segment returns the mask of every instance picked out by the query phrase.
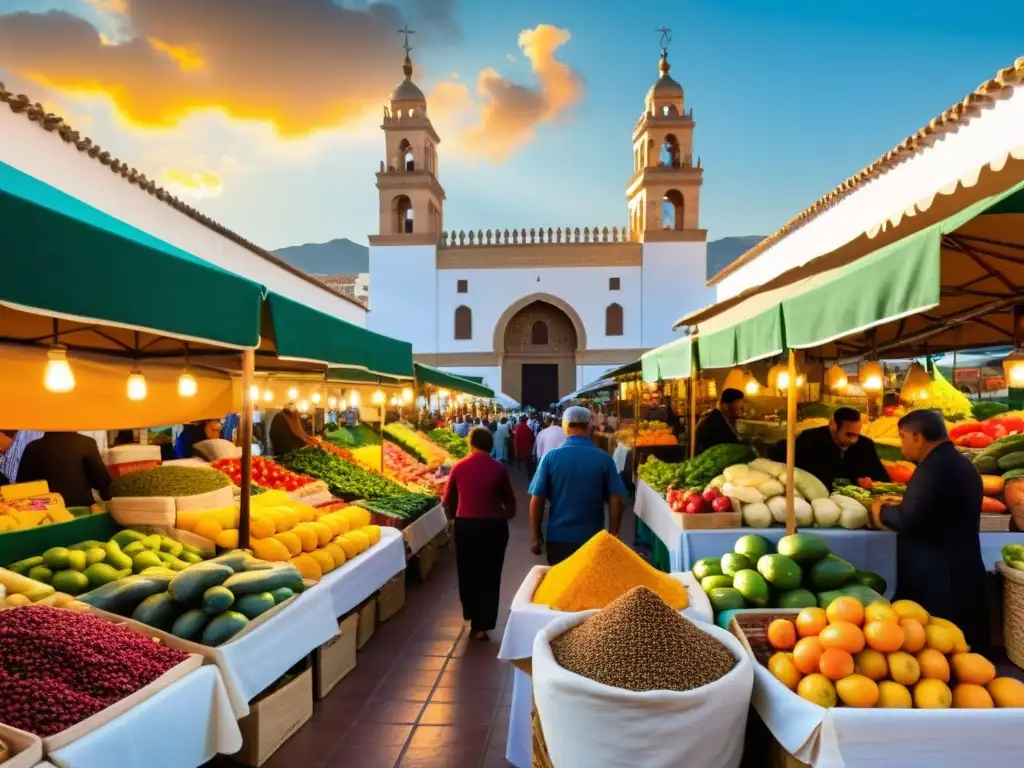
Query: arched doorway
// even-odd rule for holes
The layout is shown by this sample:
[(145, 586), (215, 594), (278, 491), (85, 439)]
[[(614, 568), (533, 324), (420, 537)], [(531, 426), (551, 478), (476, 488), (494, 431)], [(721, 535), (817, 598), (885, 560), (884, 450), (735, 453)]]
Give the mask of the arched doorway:
[(539, 298), (511, 308), (502, 328), (499, 320), (499, 328), (502, 356), (502, 391), (527, 406), (545, 409), (573, 390), (576, 382), (576, 350), (580, 347), (579, 319), (571, 317), (568, 312), (550, 301)]

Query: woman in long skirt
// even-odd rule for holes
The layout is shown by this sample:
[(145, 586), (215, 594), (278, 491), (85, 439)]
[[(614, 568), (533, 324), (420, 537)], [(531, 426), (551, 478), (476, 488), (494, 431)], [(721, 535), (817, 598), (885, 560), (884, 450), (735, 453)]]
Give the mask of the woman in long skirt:
[(451, 470), (443, 504), (448, 517), (455, 519), (455, 542), (459, 587), (464, 619), (470, 622), (473, 639), (487, 639), (487, 632), (496, 628), (502, 568), (509, 536), (508, 521), (515, 516), (516, 502), (506, 467), (491, 456), (494, 445), (494, 435), (486, 428), (477, 427), (469, 432), (470, 454), (458, 462)]

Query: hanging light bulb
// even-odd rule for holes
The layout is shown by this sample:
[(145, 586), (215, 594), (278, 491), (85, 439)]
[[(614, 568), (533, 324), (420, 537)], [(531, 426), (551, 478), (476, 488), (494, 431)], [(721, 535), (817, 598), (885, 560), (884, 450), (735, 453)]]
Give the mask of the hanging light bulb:
[(860, 366), (858, 376), (861, 386), (865, 391), (874, 392), (878, 392), (882, 390), (884, 385), (884, 372), (881, 365), (876, 361), (867, 361)]
[(49, 350), (47, 356), (47, 362), (44, 374), (44, 386), (46, 390), (55, 393), (66, 393), (72, 391), (75, 387), (75, 378), (67, 359), (66, 347), (59, 345), (52, 345)]
[(358, 390), (354, 389), (349, 391), (348, 399), (348, 403), (351, 408), (358, 408), (360, 401), (360, 394)]
[(1002, 363), (1006, 384), (1008, 388), (1020, 388), (1024, 387), (1024, 350), (1018, 348), (1005, 358)]
[(737, 367), (730, 370), (723, 384), (723, 390), (732, 389), (743, 391), (746, 381), (746, 373), (740, 368)]
[(274, 393), (270, 389), (266, 389), (263, 393), (263, 399), (265, 403), (271, 403), (274, 398)]
[(287, 394), (289, 401), (294, 401), (299, 397), (299, 390), (295, 387), (290, 387), (287, 392)]
[(177, 389), (179, 396), (186, 398), (194, 397), (197, 393), (198, 387), (197, 381), (189, 372), (187, 367), (178, 378)]
[(372, 394), (372, 400), (373, 404), (379, 406), (385, 404), (386, 400), (386, 397), (383, 391), (378, 389)]
[(310, 399), (311, 403), (315, 406), (321, 402), (321, 396), (319, 392), (315, 391), (311, 394)]
[(131, 371), (127, 381), (127, 396), (130, 401), (140, 401), (146, 399), (148, 392), (148, 385), (145, 377), (138, 367), (134, 367)]
[(444, 399), (449, 398), (450, 392), (446, 389), (439, 389), (438, 394), (439, 398)]
[(827, 384), (830, 389), (834, 391), (841, 391), (845, 390), (848, 384), (848, 378), (844, 370), (835, 362), (828, 372), (827, 377)]
[(786, 385), (779, 385), (779, 378), (781, 374), (786, 374), (786, 381), (788, 384), (788, 369), (786, 365), (780, 363), (775, 365), (770, 368), (767, 379), (767, 386), (771, 389), (784, 389)]
[(910, 365), (907, 371), (900, 394), (900, 399), (908, 403), (928, 399), (931, 382), (931, 377), (920, 363), (915, 362)]
[(755, 396), (759, 394), (761, 386), (756, 377), (751, 374), (747, 374), (747, 376), (743, 386), (744, 393), (748, 396)]
[(297, 406), (299, 411), (302, 413), (306, 413), (309, 409), (309, 403), (304, 400), (299, 402)]
[(414, 397), (413, 389), (406, 387), (402, 389), (401, 396), (402, 400), (407, 404), (412, 402)]
[(255, 402), (259, 399), (260, 394), (260, 390), (258, 386), (254, 384), (250, 388), (250, 399)]
[(329, 410), (336, 410), (338, 403), (338, 399), (334, 396), (329, 396), (327, 402)]

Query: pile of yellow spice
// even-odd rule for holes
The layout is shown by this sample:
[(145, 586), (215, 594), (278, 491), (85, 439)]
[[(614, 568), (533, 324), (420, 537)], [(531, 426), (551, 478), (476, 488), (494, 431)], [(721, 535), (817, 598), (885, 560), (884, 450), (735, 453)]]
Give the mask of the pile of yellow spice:
[(682, 583), (652, 567), (622, 542), (602, 530), (571, 556), (548, 571), (533, 595), (533, 603), (546, 605), (555, 610), (573, 612), (604, 608), (635, 587), (642, 586), (649, 588), (677, 612), (689, 607), (688, 593)]

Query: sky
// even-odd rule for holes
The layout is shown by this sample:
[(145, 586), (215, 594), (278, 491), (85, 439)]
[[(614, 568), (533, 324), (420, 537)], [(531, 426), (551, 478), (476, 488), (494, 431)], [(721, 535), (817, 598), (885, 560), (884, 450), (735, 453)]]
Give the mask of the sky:
[(0, 79), (12, 90), (26, 93), (110, 151), (224, 225), (269, 249), (346, 237), (361, 243), (378, 229), (378, 203), (374, 176), (385, 153), (380, 118), (390, 92), (402, 79), (401, 26), (410, 24), (416, 82), (428, 96), (428, 111), (440, 136), (439, 177), (446, 192), (445, 229), (623, 226), (628, 222), (624, 188), (632, 172), (631, 132), (657, 74), (660, 26), (672, 28), (669, 60), (695, 118), (694, 149), (704, 169), (700, 222), (711, 238), (768, 234), (1024, 53), (1024, 15), (1009, 0), (989, 0), (980, 12), (963, 0), (935, 0), (924, 6), (899, 6), (888, 0), (774, 0), (558, 0), (392, 0), (379, 3), (351, 0), (0, 0)]

